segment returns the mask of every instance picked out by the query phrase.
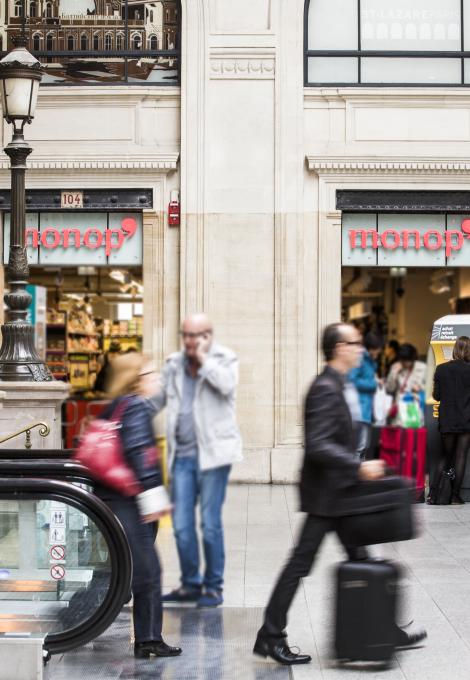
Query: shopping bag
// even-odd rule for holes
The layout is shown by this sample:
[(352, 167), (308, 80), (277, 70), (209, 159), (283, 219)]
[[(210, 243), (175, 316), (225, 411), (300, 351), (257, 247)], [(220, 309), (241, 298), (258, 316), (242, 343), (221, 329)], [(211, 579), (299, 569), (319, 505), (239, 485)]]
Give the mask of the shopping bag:
[(400, 396), (398, 402), (398, 419), (401, 426), (405, 428), (418, 428), (422, 426), (423, 416), (419, 402), (411, 393), (405, 393)]
[(391, 407), (393, 402), (393, 397), (387, 393), (384, 386), (379, 386), (376, 391), (373, 401), (373, 415), (375, 424), (379, 425), (385, 425)]

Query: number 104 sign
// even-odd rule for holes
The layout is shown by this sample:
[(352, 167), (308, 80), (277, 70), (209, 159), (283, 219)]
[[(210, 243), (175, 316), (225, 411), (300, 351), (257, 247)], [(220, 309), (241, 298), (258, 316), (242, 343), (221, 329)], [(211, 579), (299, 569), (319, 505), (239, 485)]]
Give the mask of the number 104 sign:
[(83, 208), (83, 191), (61, 191), (61, 207), (65, 209)]

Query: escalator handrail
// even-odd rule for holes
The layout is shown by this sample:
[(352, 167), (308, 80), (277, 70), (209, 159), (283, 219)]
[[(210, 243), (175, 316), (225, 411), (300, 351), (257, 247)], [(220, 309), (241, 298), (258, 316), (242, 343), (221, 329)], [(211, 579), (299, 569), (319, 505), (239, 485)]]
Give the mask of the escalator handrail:
[(0, 448), (0, 460), (4, 459), (19, 460), (31, 460), (49, 458), (47, 459), (67, 460), (72, 459), (75, 452), (76, 451), (73, 449), (14, 449)]
[(39, 478), (10, 478), (0, 477), (0, 500), (54, 500), (71, 505), (87, 515), (94, 522), (105, 538), (109, 550), (111, 571), (109, 588), (103, 601), (90, 617), (74, 628), (67, 631), (47, 634), (43, 647), (51, 654), (62, 653), (88, 643), (105, 631), (116, 618), (129, 595), (132, 576), (132, 565), (131, 554), (124, 530), (119, 521), (105, 503), (89, 492), (70, 483)]
[(51, 459), (45, 458), (41, 459), (29, 460), (26, 458), (6, 459), (0, 458), (0, 477), (37, 477), (62, 480), (81, 483), (91, 486), (95, 486), (95, 481), (88, 471), (84, 466), (77, 462), (69, 460), (63, 460), (56, 458)]

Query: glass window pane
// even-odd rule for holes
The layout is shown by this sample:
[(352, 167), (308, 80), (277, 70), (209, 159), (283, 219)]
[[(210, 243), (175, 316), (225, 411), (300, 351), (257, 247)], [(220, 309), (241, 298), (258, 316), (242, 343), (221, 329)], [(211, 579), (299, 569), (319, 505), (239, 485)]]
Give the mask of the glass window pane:
[(461, 50), (460, 9), (460, 0), (395, 0), (361, 0), (361, 50), (409, 50), (424, 51)]
[(464, 62), (464, 80), (465, 84), (469, 84), (470, 82), (470, 59), (465, 59)]
[(308, 20), (308, 49), (323, 50), (327, 49), (350, 50), (358, 49), (358, 31), (357, 0), (310, 0)]
[(464, 50), (470, 50), (470, 0), (464, 0), (463, 5), (463, 22), (464, 44)]
[(311, 57), (308, 61), (308, 83), (357, 83), (358, 79), (358, 58), (326, 57)]
[[(52, 54), (42, 58), (46, 73), (42, 84), (118, 83), (124, 81), (135, 83), (178, 84), (178, 63), (177, 54), (171, 57), (148, 56), (144, 54), (141, 58), (109, 57), (108, 51), (139, 50), (175, 50), (179, 49), (178, 22), (179, 0), (95, 0), (45, 0), (41, 3), (36, 0), (26, 0), (28, 48), (37, 52), (41, 50), (67, 52), (71, 55), (63, 58)], [(12, 49), (11, 37), (20, 31), (22, 4), (19, 0), (11, 0), (7, 5), (6, 27), (4, 33), (7, 38), (6, 50)], [(77, 50), (90, 51), (96, 54), (86, 57), (73, 55)]]
[(461, 59), (419, 58), (365, 58), (361, 58), (361, 83), (391, 83), (444, 84), (459, 84), (461, 80)]
[(91, 617), (106, 597), (111, 581), (111, 565), (108, 545), (101, 531), (88, 515), (65, 503), (48, 500), (14, 502), (2, 500), (0, 504), (0, 611), (0, 634), (31, 633), (57, 633), (75, 628)]

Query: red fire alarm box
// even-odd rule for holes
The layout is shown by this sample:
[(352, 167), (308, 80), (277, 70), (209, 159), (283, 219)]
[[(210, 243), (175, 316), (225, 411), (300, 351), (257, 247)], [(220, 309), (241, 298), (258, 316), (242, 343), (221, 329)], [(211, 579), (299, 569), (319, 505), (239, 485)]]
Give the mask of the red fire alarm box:
[(172, 191), (170, 201), (168, 208), (168, 226), (180, 226), (180, 214), (179, 191)]

